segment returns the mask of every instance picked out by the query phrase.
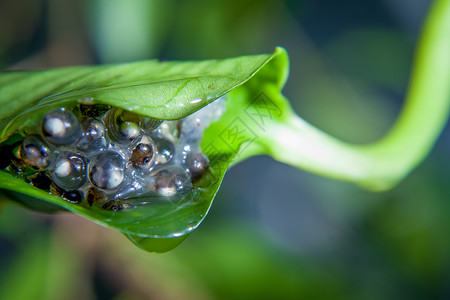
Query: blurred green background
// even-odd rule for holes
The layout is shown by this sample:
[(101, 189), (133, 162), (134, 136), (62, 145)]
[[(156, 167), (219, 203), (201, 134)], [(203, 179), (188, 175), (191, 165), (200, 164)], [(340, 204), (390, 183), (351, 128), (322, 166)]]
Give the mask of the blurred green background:
[[(0, 198), (0, 299), (197, 299), (450, 299), (450, 213), (449, 164), (450, 130), (446, 128), (430, 156), (396, 188), (386, 193), (370, 193), (348, 184), (319, 177), (278, 163), (267, 157), (252, 158), (232, 168), (226, 176), (209, 214), (201, 226), (176, 249), (166, 254), (148, 254), (134, 246), (120, 234), (70, 214), (50, 215), (32, 212)], [(201, 0), (100, 0), (86, 1), (64, 0), (0, 0), (0, 68), (5, 69), (44, 68), (78, 64), (94, 64), (156, 58), (165, 60), (222, 58), (247, 54), (270, 53), (278, 45), (287, 48), (291, 59), (291, 72), (284, 93), (301, 116), (318, 127), (342, 139), (357, 143), (371, 142), (382, 136), (392, 124), (401, 106), (407, 83), (415, 44), (430, 0), (382, 0), (371, 1), (345, 0), (235, 0), (223, 1)]]

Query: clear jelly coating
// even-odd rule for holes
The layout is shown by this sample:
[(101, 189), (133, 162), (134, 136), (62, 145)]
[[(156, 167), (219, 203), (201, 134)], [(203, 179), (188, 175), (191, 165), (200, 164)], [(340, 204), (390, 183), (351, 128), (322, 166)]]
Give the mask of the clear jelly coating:
[(77, 104), (50, 110), (44, 113), (34, 126), (22, 128), (17, 132), (22, 138), (14, 144), (3, 143), (3, 150), (10, 152), (10, 160), (5, 169), (17, 177), (73, 204), (113, 211), (130, 210), (142, 205), (154, 205), (166, 201), (180, 205), (188, 205), (196, 191), (213, 183), (207, 175), (211, 172), (208, 158), (201, 152), (200, 143), (205, 128), (219, 117), (223, 111), (222, 101), (218, 101), (181, 120), (161, 120), (139, 115), (123, 109), (100, 104)]

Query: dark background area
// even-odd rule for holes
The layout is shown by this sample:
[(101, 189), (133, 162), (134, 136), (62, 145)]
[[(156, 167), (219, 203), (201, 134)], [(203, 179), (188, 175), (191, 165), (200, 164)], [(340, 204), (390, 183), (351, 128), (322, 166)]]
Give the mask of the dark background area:
[[(0, 200), (0, 299), (368, 299), (450, 299), (450, 202), (448, 149), (450, 145), (450, 131), (446, 129), (428, 158), (409, 176), (391, 191), (380, 193), (367, 192), (349, 184), (319, 177), (278, 163), (267, 157), (252, 158), (230, 169), (207, 217), (201, 226), (176, 249), (166, 254), (148, 254), (129, 243), (122, 235), (70, 214), (50, 215), (33, 212)], [(95, 64), (150, 59), (177, 60), (219, 58), (272, 52), (275, 46), (284, 46), (290, 54), (291, 71), (284, 93), (300, 116), (321, 129), (347, 141), (358, 143), (371, 142), (384, 135), (394, 121), (401, 106), (407, 86), (414, 49), (430, 1), (380, 0), (367, 2), (354, 0), (283, 0), (178, 1), (112, 0), (79, 1), (67, 0), (2, 0), (0, 4), (0, 65), (2, 69), (33, 69), (79, 64)]]

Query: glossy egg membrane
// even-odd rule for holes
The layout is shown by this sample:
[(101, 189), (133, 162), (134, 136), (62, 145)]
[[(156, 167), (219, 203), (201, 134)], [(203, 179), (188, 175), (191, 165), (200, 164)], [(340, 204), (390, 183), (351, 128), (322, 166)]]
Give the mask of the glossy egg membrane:
[(61, 198), (70, 203), (88, 208), (114, 212), (134, 210), (139, 207), (166, 204), (174, 209), (195, 203), (197, 194), (215, 182), (205, 179), (210, 171), (208, 158), (201, 152), (200, 143), (204, 130), (217, 114), (217, 109), (203, 109), (181, 120), (159, 120), (137, 114), (123, 109), (100, 104), (77, 104), (70, 106), (52, 109), (44, 113), (34, 126), (23, 128), (18, 132), (22, 138), (12, 146), (8, 145), (7, 149), (10, 160), (5, 165), (5, 169), (16, 177)]

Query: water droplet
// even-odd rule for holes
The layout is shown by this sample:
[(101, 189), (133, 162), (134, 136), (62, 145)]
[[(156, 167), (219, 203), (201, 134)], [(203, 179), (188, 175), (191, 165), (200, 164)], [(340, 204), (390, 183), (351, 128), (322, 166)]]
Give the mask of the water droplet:
[(190, 101), (190, 104), (194, 104), (198, 103), (202, 101), (202, 99), (194, 99)]

